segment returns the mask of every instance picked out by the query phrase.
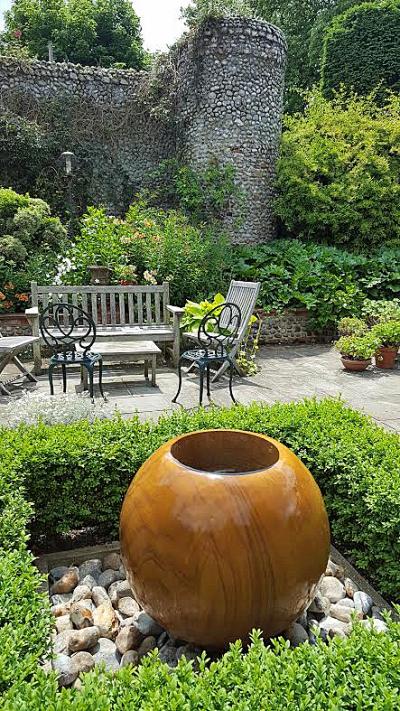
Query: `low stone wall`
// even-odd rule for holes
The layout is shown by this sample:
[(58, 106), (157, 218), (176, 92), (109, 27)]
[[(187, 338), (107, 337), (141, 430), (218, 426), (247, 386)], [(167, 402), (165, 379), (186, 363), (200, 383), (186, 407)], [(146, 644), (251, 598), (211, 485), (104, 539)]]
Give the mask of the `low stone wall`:
[(324, 329), (320, 331), (313, 330), (309, 324), (309, 314), (307, 309), (289, 309), (281, 313), (272, 312), (268, 314), (262, 311), (257, 312), (259, 316), (263, 321), (260, 337), (260, 345), (281, 345), (300, 344), (327, 343), (333, 340), (335, 334), (333, 329)]
[(32, 335), (31, 327), (27, 319), (24, 314), (0, 314), (0, 333), (3, 337), (16, 336), (27, 336)]

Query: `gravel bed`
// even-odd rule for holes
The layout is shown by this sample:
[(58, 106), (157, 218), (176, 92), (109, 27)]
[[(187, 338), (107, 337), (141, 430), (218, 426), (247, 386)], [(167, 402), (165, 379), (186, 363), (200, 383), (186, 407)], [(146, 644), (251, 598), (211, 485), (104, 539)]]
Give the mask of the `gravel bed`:
[[(49, 571), (49, 587), (52, 611), (56, 619), (52, 639), (54, 655), (51, 666), (58, 674), (59, 685), (80, 688), (80, 675), (103, 662), (107, 670), (114, 671), (127, 665), (137, 666), (143, 657), (153, 649), (158, 648), (159, 658), (171, 667), (175, 667), (182, 655), (195, 663), (202, 650), (172, 637), (137, 604), (127, 581), (124, 568), (118, 553), (113, 552), (105, 555), (102, 560), (98, 558), (87, 560), (79, 566), (59, 566)], [(376, 607), (368, 594), (358, 589), (355, 583), (345, 576), (343, 569), (330, 560), (325, 574), (320, 580), (315, 597), (307, 611), (282, 634), (294, 648), (304, 642), (314, 643), (318, 632), (324, 640), (337, 636), (345, 637), (350, 633), (354, 620), (358, 618), (362, 624), (383, 633), (387, 628), (380, 608)]]

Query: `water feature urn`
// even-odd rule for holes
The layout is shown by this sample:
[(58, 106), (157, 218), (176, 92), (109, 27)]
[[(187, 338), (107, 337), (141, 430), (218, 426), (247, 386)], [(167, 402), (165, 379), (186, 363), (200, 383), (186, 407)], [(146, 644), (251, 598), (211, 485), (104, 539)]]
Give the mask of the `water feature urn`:
[(278, 634), (297, 618), (313, 599), (318, 581), (325, 570), (328, 559), (330, 539), (328, 519), (320, 491), (308, 469), (288, 448), (271, 438), (255, 433), (231, 430), (209, 430), (186, 434), (163, 445), (142, 466), (131, 483), (123, 504), (120, 522), (121, 549), (129, 583), (139, 604), (175, 638), (213, 649), (221, 649), (236, 638), (246, 641), (253, 627), (261, 629), (266, 637)]

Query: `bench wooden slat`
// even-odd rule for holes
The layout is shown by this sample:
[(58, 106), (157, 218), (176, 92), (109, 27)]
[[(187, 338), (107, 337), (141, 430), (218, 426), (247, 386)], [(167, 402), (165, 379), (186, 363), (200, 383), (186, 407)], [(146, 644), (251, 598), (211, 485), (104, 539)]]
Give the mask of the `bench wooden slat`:
[(155, 293), (155, 312), (156, 324), (160, 324), (161, 322), (161, 307), (160, 309), (161, 303), (161, 294), (157, 293)]
[(98, 321), (97, 308), (97, 299), (96, 294), (92, 293), (91, 296), (91, 315), (93, 320), (96, 325)]
[(54, 293), (66, 294), (65, 293), (89, 294), (93, 293), (98, 294), (104, 293), (109, 294), (114, 293), (125, 293), (142, 294), (159, 292), (160, 293), (164, 293), (164, 285), (145, 285), (133, 286), (111, 285), (68, 286), (64, 285), (57, 286), (38, 286), (37, 291), (39, 295)]
[(101, 317), (100, 321), (102, 325), (106, 325), (107, 323), (107, 305), (106, 294), (102, 292), (100, 296), (101, 300)]
[(112, 325), (116, 325), (116, 310), (115, 293), (110, 293), (110, 307), (111, 323)]
[(125, 294), (120, 293), (119, 296), (118, 301), (119, 305), (120, 321), (121, 325), (125, 325), (125, 306), (126, 308), (125, 300)]
[(152, 304), (151, 293), (146, 293), (146, 319), (147, 323), (151, 324), (153, 320), (152, 317)]
[(82, 293), (82, 308), (87, 314), (88, 310), (88, 297), (87, 293), (83, 292)]
[(139, 292), (137, 295), (137, 299), (138, 317), (138, 324), (141, 325), (143, 324), (143, 302), (142, 293)]
[(134, 324), (135, 320), (134, 308), (133, 295), (132, 293), (128, 293), (128, 304), (129, 318), (129, 322), (130, 324)]

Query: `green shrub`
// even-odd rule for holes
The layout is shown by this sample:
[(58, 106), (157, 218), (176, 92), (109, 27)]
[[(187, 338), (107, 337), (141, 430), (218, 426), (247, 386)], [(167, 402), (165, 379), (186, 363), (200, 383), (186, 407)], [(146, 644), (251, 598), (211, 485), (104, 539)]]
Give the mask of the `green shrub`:
[(338, 329), (339, 335), (344, 336), (363, 336), (368, 329), (367, 323), (363, 320), (355, 317), (346, 317), (341, 319), (338, 325)]
[(381, 345), (381, 341), (377, 334), (369, 332), (369, 333), (362, 335), (351, 335), (343, 336), (336, 342), (335, 346), (342, 356), (355, 360), (370, 360)]
[(391, 320), (386, 322), (376, 324), (371, 330), (371, 333), (379, 340), (381, 345), (387, 347), (400, 347), (400, 320)]
[(119, 281), (122, 266), (134, 267), (141, 283), (161, 283), (169, 280), (173, 304), (183, 304), (187, 298), (203, 297), (219, 289), (224, 279), (224, 272), (229, 261), (229, 250), (225, 238), (217, 234), (210, 228), (199, 229), (191, 225), (186, 216), (175, 210), (166, 211), (149, 207), (142, 201), (137, 201), (129, 209), (124, 220), (108, 216), (103, 209), (91, 207), (83, 219), (81, 232), (71, 249), (66, 252), (66, 256), (73, 264), (63, 277), (65, 282), (78, 284), (87, 283), (89, 277), (88, 266), (98, 263), (111, 268), (113, 282)]
[(266, 407), (256, 404), (246, 407), (189, 413), (180, 412), (164, 418), (156, 424), (140, 424), (137, 419), (130, 421), (99, 421), (91, 425), (85, 422), (66, 425), (29, 427), (2, 431), (0, 441), (0, 459), (5, 458), (15, 472), (14, 476), (24, 481), (28, 500), (33, 502), (35, 512), (32, 529), (36, 537), (88, 526), (99, 526), (112, 535), (117, 534), (120, 507), (129, 483), (140, 465), (162, 443), (181, 433), (198, 429), (228, 427), (265, 433), (281, 441), (294, 450), (314, 475), (323, 492), (330, 517), (334, 541), (375, 583), (383, 593), (395, 598), (400, 592), (400, 516), (398, 506), (400, 491), (400, 456), (399, 437), (375, 426), (366, 416), (348, 409), (340, 401), (328, 400), (320, 403), (310, 401), (300, 404), (278, 404)]
[(234, 644), (222, 658), (210, 664), (201, 661), (200, 673), (193, 672), (192, 664), (181, 658), (178, 668), (172, 671), (157, 660), (155, 654), (143, 661), (141, 666), (133, 670), (128, 667), (114, 675), (98, 671), (84, 675), (82, 691), (66, 690), (58, 693), (53, 678), (37, 673), (32, 683), (16, 684), (4, 698), (3, 711), (69, 711), (109, 711), (113, 709), (128, 709), (132, 711), (229, 711), (282, 711), (285, 707), (291, 711), (357, 711), (394, 711), (399, 705), (400, 625), (391, 623), (388, 634), (372, 633), (358, 625), (348, 640), (337, 639), (328, 645), (318, 642), (314, 647), (306, 643), (293, 650), (282, 640), (275, 640), (267, 649), (257, 635), (253, 635), (253, 643), (245, 654), (238, 643)]
[(383, 90), (388, 88), (396, 92), (400, 91), (400, 56), (399, 47), (400, 25), (400, 0), (380, 0), (376, 2), (369, 2), (349, 9), (341, 15), (335, 17), (325, 32), (322, 59), (321, 74), (323, 91), (328, 96), (332, 95), (332, 91), (343, 85), (361, 94), (367, 94), (379, 86), (381, 96), (383, 96)]
[(384, 300), (380, 299), (376, 300), (366, 299), (363, 304), (362, 310), (362, 314), (369, 324), (373, 325), (377, 323), (381, 323), (393, 320), (400, 320), (400, 299)]
[(400, 249), (382, 249), (365, 255), (346, 251), (342, 249), (293, 240), (277, 240), (262, 245), (237, 247), (234, 253), (233, 273), (236, 278), (261, 282), (259, 305), (268, 312), (272, 310), (280, 311), (285, 308), (308, 308), (311, 325), (317, 329), (334, 324), (343, 317), (361, 315), (363, 305), (367, 297), (371, 299), (385, 297), (390, 298), (400, 291), (400, 276), (398, 268), (400, 257)]
[(309, 94), (304, 114), (286, 117), (278, 169), (277, 182), (279, 193), (275, 203), (275, 212), (282, 222), (287, 235), (305, 239), (352, 247), (371, 247), (400, 242), (400, 163), (398, 157), (400, 146), (400, 96), (391, 95), (383, 108), (376, 105), (372, 99), (338, 94), (330, 102), (316, 91)]
[(47, 283), (55, 278), (58, 250), (62, 249), (66, 236), (66, 232), (59, 219), (51, 216), (49, 207), (44, 201), (19, 194), (10, 189), (0, 188), (0, 311), (19, 310), (27, 305), (31, 279)]

